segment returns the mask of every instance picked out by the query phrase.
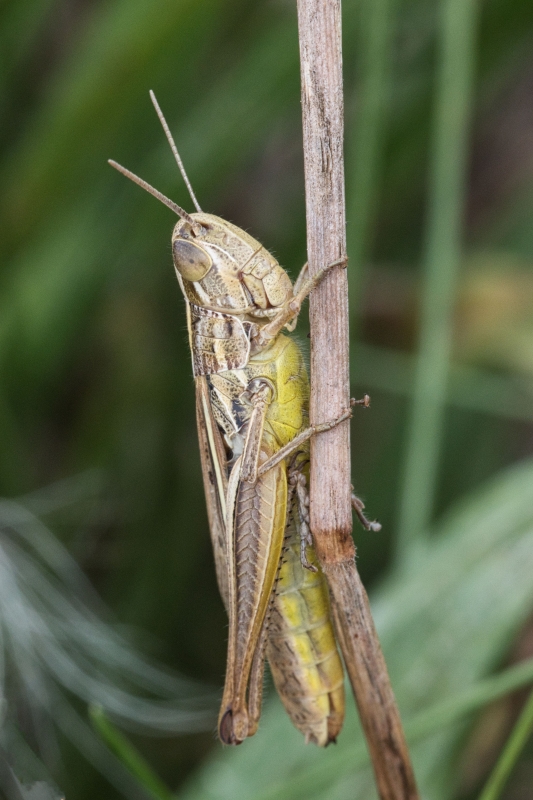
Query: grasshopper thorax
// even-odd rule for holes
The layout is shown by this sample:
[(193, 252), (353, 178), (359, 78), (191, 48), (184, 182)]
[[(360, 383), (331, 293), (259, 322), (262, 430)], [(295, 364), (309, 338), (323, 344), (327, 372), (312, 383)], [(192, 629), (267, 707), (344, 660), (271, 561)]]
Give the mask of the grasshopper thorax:
[(194, 225), (182, 218), (175, 226), (172, 237), (172, 247), (174, 263), (178, 279), (189, 302), (201, 307), (228, 314), (256, 317), (269, 317), (288, 299), (292, 291), (290, 279), (274, 257), (256, 240), (240, 228), (214, 215), (198, 212), (191, 215)]

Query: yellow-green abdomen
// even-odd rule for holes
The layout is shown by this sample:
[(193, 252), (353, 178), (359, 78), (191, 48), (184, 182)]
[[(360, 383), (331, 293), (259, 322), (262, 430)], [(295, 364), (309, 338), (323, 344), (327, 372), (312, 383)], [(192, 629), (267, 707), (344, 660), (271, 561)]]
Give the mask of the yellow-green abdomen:
[[(303, 568), (300, 559), (300, 542), (296, 527), (292, 521), (287, 531), (285, 557), (281, 566), (269, 623), (267, 654), (276, 688), (293, 723), (304, 735), (307, 741), (323, 746), (335, 740), (342, 727), (345, 707), (343, 669), (336, 643), (330, 612), (328, 594), (324, 576), (320, 570), (315, 573)], [(312, 547), (306, 551), (311, 562), (318, 567)]]
[(265, 427), (265, 432), (274, 439), (278, 447), (287, 444), (302, 430), (308, 426), (309, 384), (304, 358), (296, 340), (280, 334), (270, 347), (251, 358), (246, 370), (250, 378), (264, 377), (270, 380), (275, 390), (275, 396), (267, 412)]

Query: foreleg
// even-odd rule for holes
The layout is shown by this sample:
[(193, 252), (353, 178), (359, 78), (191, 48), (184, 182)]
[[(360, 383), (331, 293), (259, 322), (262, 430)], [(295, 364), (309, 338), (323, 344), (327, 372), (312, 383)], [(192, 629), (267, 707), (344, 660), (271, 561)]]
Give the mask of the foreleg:
[(256, 350), (264, 348), (271, 340), (275, 338), (286, 325), (297, 318), (304, 300), (334, 267), (347, 267), (347, 258), (346, 256), (331, 263), (319, 270), (313, 277), (309, 278), (307, 272), (307, 264), (302, 270), (293, 289), (293, 296), (283, 304), (276, 316), (266, 325), (260, 328), (252, 342)]
[[(306, 262), (303, 266), (299, 273), (297, 278), (293, 286), (293, 295), (297, 295), (308, 279), (308, 263)], [(296, 327), (298, 319), (297, 316), (290, 321), (286, 323), (285, 327), (287, 331), (292, 332)]]
[(254, 407), (248, 425), (242, 457), (240, 475), (241, 479), (249, 483), (256, 483), (258, 476), (258, 467), (260, 450), (267, 410), (275, 392), (268, 379), (258, 378), (251, 381), (242, 396)]

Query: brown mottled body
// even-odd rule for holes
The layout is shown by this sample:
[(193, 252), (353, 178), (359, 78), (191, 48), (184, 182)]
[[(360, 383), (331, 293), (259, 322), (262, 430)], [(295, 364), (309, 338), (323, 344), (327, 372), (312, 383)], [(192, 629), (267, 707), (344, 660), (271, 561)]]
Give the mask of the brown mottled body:
[(173, 230), (172, 245), (176, 274), (186, 301), (189, 337), (196, 385), (198, 430), (208, 514), (219, 585), (229, 616), (228, 662), (218, 732), (225, 743), (237, 744), (256, 731), (260, 714), (264, 660), (267, 652), (275, 683), (290, 717), (308, 740), (323, 746), (334, 739), (341, 728), (344, 708), (343, 671), (334, 636), (325, 581), (314, 556), (308, 525), (308, 500), (305, 487), (309, 452), (308, 404), (309, 390), (307, 374), (299, 347), (281, 329), (293, 330), (303, 300), (330, 267), (310, 281), (305, 266), (294, 286), (275, 258), (247, 233), (220, 218), (201, 212), (189, 214), (113, 161), (113, 165), (168, 205), (182, 217)]

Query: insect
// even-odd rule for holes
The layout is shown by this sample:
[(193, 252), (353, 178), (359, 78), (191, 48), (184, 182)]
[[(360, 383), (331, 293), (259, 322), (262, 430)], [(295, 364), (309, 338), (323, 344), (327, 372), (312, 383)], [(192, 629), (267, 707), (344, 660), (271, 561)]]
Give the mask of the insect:
[[(293, 723), (309, 741), (324, 746), (336, 739), (344, 719), (344, 674), (330, 614), (327, 586), (314, 552), (309, 528), (308, 499), (309, 439), (313, 434), (330, 428), (351, 416), (350, 408), (339, 419), (310, 428), (308, 418), (309, 382), (300, 346), (285, 333), (293, 331), (304, 299), (331, 268), (346, 266), (344, 260), (327, 266), (311, 279), (305, 265), (294, 285), (275, 258), (249, 234), (219, 217), (201, 211), (156, 97), (149, 93), (196, 209), (191, 215), (114, 160), (110, 164), (172, 209), (180, 217), (171, 235), (175, 272), (185, 299), (196, 392), (197, 421), (204, 485), (218, 584), (229, 618), (227, 670), (218, 726), (220, 739), (227, 744), (238, 744), (256, 732), (260, 716), (265, 657), (269, 662), (274, 684)], [(354, 507), (365, 528), (379, 530), (379, 524), (367, 521), (361, 501), (353, 496)]]

